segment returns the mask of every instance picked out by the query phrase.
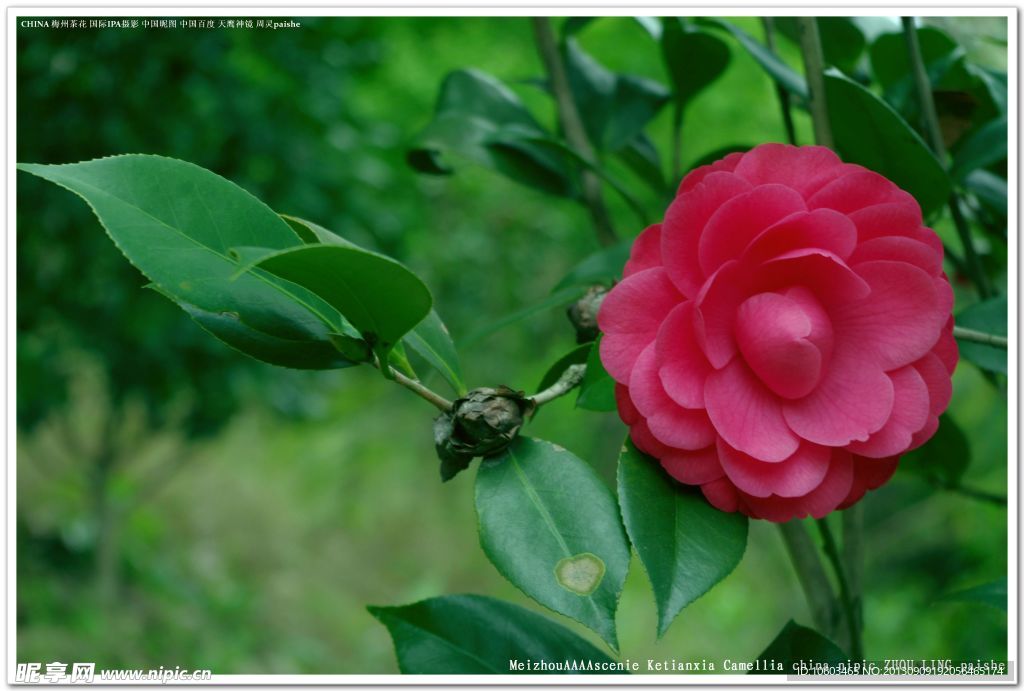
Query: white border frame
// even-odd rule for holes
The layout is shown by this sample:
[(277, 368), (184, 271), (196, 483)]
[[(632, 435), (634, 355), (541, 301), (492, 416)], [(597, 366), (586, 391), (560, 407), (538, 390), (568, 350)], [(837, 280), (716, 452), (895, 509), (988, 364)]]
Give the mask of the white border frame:
[[(51, 15), (56, 17), (237, 16), (241, 9), (246, 17), (441, 16), (654, 16), (680, 14), (687, 16), (759, 16), (769, 9), (773, 16), (983, 16), (1008, 18), (1008, 187), (1010, 191), (1007, 229), (1019, 229), (1019, 189), (1018, 12), (1017, 8), (910, 5), (896, 7), (856, 6), (774, 5), (755, 0), (742, 6), (725, 7), (654, 4), (634, 7), (608, 6), (580, 1), (558, 5), (454, 3), (435, 5), (422, 0), (409, 0), (405, 3), (335, 7), (307, 5), (292, 8), (227, 3), (214, 7), (182, 5), (148, 6), (112, 3), (98, 7), (76, 2), (52, 6), (20, 4), (6, 7), (6, 106), (7, 130), (4, 178), (6, 188), (7, 230), (5, 248), (5, 395), (0, 410), (4, 417), (6, 445), (6, 615), (6, 682), (14, 684), (16, 653), (16, 580), (15, 559), (16, 519), (15, 357), (16, 265), (15, 162), (16, 144), (16, 31), (18, 17)], [(388, 674), (318, 675), (228, 675), (215, 673), (207, 682), (167, 682), (171, 684), (310, 685), (432, 685), (455, 686), (510, 685), (572, 686), (583, 685), (622, 686), (698, 684), (705, 685), (823, 684), (822, 679), (790, 680), (784, 675), (749, 676), (733, 674), (709, 675), (464, 675), (431, 675), (409, 676)], [(1018, 304), (1019, 237), (1015, 231), (1008, 235), (1008, 417), (1008, 660), (1013, 666), (1011, 681), (979, 680), (970, 683), (993, 685), (1014, 684), (1018, 677), (1019, 511)], [(881, 679), (877, 681), (829, 679), (828, 684), (958, 685), (965, 679)], [(139, 682), (106, 682), (118, 685), (139, 685)]]

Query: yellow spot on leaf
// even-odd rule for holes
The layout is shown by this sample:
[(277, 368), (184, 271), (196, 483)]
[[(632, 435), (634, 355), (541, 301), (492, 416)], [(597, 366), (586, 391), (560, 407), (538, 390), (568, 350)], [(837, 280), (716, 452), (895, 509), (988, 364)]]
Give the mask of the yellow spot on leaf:
[(588, 552), (583, 553), (561, 559), (556, 565), (554, 571), (557, 580), (560, 585), (571, 592), (583, 596), (591, 594), (599, 585), (605, 574), (605, 563), (597, 556)]

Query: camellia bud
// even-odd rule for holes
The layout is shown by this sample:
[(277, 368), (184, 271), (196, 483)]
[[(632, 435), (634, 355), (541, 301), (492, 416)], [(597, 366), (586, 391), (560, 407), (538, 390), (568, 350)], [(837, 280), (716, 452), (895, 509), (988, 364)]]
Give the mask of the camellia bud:
[(575, 327), (577, 336), (577, 343), (587, 343), (595, 340), (599, 334), (597, 315), (604, 298), (608, 291), (607, 287), (596, 285), (589, 288), (583, 296), (569, 307), (567, 313), (569, 319)]
[(443, 414), (434, 421), (435, 450), (441, 461), (441, 475), (443, 481), (447, 481), (466, 468), (475, 456), (494, 456), (504, 451), (517, 435), (525, 419), (535, 408), (533, 400), (525, 397), (524, 393), (504, 386), (493, 388), (479, 388), (454, 401), (451, 411)]

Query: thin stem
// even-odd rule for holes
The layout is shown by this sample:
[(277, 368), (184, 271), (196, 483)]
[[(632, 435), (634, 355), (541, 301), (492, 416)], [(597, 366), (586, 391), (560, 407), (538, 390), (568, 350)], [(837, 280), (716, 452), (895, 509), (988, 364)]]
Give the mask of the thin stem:
[[(903, 33), (919, 103), (924, 128), (932, 150), (945, 168), (947, 161), (947, 153), (936, 110), (930, 82), (923, 59), (913, 17), (902, 17)], [(959, 197), (955, 191), (951, 191), (948, 204), (951, 215), (963, 248), (969, 275), (983, 298), (989, 297), (993, 294), (972, 239), (968, 225), (962, 213)]]
[(779, 524), (779, 528), (807, 600), (813, 621), (821, 632), (833, 638), (837, 632), (840, 617), (835, 605), (833, 590), (824, 569), (817, 551), (802, 522), (797, 519)]
[(535, 404), (539, 407), (569, 392), (581, 383), (584, 377), (586, 370), (586, 364), (578, 364), (570, 365), (553, 385), (531, 397)]
[(960, 326), (954, 326), (953, 334), (957, 339), (967, 341), (979, 343), (999, 348), (1008, 349), (1008, 341), (1007, 337), (991, 334)]
[[(788, 142), (793, 145), (797, 144), (794, 122), (792, 116), (790, 93), (778, 83), (776, 82), (775, 87)], [(774, 33), (774, 20), (770, 17), (762, 17), (766, 47), (771, 54), (776, 53)]]
[(857, 503), (842, 512), (843, 542), (843, 559), (846, 565), (852, 614), (851, 621), (853, 639), (860, 647), (860, 652), (863, 656), (863, 599), (862, 590), (864, 559), (864, 513), (862, 504)]
[[(578, 110), (572, 96), (564, 63), (560, 54), (549, 17), (535, 17), (531, 19), (539, 52), (548, 75), (552, 92), (555, 98), (560, 122), (568, 144), (586, 160), (596, 161), (594, 149), (588, 137)], [(598, 241), (605, 246), (616, 244), (617, 238), (602, 196), (601, 181), (592, 171), (585, 169), (581, 171), (584, 200), (591, 214)]]
[(903, 35), (909, 58), (923, 122), (932, 150), (941, 161), (945, 162), (947, 153), (939, 124), (931, 89), (930, 83), (921, 53), (915, 24), (913, 17), (902, 17)]
[(389, 366), (390, 373), (393, 377), (394, 381), (430, 403), (443, 412), (449, 412), (453, 406), (452, 402), (433, 391), (418, 381), (410, 378), (397, 371)]
[(824, 59), (816, 17), (798, 17), (796, 21), (799, 29), (800, 41), (809, 93), (809, 102), (816, 144), (834, 149), (834, 143), (828, 115), (824, 77)]
[(825, 553), (830, 562), (836, 577), (839, 588), (840, 602), (844, 611), (850, 642), (850, 652), (853, 659), (858, 660), (863, 659), (863, 648), (856, 622), (856, 617), (847, 574), (838, 550), (837, 546), (826, 519), (815, 519), (822, 538)]

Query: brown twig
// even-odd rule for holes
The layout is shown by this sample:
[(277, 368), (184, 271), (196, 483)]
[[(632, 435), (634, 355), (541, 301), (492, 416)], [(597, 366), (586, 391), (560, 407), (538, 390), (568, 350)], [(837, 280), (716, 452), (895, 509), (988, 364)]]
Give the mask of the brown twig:
[[(550, 19), (546, 17), (535, 17), (531, 19), (538, 49), (548, 75), (551, 89), (556, 101), (559, 119), (568, 144), (586, 161), (596, 161), (595, 151), (588, 137), (578, 110), (572, 96), (564, 63), (556, 42)], [(615, 244), (618, 240), (602, 196), (602, 182), (594, 172), (584, 168), (581, 173), (584, 200), (591, 214), (598, 241), (605, 246)]]

